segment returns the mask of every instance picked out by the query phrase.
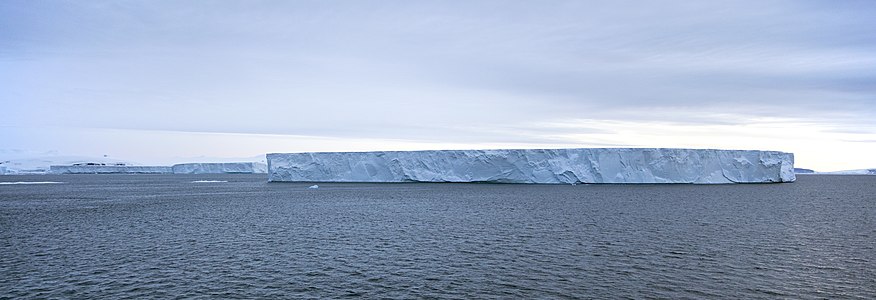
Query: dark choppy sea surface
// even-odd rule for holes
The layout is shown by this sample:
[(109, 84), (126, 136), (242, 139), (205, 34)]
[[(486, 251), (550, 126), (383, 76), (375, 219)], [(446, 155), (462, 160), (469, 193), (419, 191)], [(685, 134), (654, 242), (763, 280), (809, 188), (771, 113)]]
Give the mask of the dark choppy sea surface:
[(0, 298), (253, 298), (698, 298), (876, 298), (876, 176), (799, 176), (798, 183), (763, 185), (577, 185), (419, 184), (322, 184), (316, 190), (303, 183), (265, 183), (265, 175), (69, 175), (65, 176), (0, 176), (0, 181), (58, 181), (62, 184), (0, 185)]

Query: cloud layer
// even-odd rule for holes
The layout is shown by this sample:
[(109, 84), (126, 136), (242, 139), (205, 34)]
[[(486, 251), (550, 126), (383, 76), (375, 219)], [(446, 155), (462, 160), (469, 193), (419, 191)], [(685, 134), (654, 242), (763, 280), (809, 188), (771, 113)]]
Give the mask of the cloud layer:
[[(782, 131), (824, 138), (815, 147), (854, 147), (854, 151), (870, 150), (876, 135), (876, 33), (876, 4), (868, 1), (820, 2), (816, 1), (624, 2), (549, 1), (540, 3), (499, 1), (443, 2), (413, 1), (218, 1), (207, 3), (168, 1), (113, 1), (63, 2), (5, 1), (0, 4), (0, 100), (7, 112), (0, 123), (8, 131), (29, 129), (38, 136), (40, 126), (162, 132), (198, 132), (384, 140), (441, 145), (540, 145), (720, 147), (726, 143), (690, 141), (720, 135), (737, 148), (780, 147), (774, 150), (805, 151), (801, 142), (764, 143), (751, 128), (771, 128), (770, 139), (782, 139)], [(811, 154), (812, 165), (836, 165), (827, 158)], [(27, 138), (17, 137), (12, 147), (29, 147)], [(379, 142), (371, 148), (404, 146)]]

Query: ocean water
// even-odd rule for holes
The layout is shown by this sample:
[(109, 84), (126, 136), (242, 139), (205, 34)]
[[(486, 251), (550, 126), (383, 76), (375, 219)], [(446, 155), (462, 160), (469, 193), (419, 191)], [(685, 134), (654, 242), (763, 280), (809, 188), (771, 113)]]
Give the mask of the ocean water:
[(44, 176), (0, 176), (0, 182), (57, 182), (50, 184), (0, 184), (0, 298), (292, 298), (669, 298), (673, 299), (784, 298), (875, 299), (876, 289), (876, 176), (837, 176), (803, 175), (793, 184), (738, 185), (576, 185), (434, 184), (320, 184), (318, 189), (307, 188), (313, 183), (266, 183), (264, 175), (50, 175)]

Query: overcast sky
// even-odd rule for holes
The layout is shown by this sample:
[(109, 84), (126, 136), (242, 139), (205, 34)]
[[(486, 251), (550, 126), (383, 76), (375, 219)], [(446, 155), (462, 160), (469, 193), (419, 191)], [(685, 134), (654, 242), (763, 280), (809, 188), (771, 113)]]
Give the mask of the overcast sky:
[(796, 153), (797, 165), (825, 171), (876, 166), (876, 1), (268, 1), (28, 1), (0, 0), (0, 150), (49, 151), (82, 155), (105, 155), (148, 163), (167, 162), (193, 156), (244, 157), (271, 152), (564, 147), (679, 147), (779, 150)]

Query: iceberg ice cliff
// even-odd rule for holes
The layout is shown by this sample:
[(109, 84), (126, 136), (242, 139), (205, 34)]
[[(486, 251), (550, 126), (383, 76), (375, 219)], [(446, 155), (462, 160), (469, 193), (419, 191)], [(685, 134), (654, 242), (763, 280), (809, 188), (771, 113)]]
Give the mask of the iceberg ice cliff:
[(191, 163), (177, 164), (172, 166), (172, 170), (174, 174), (217, 174), (240, 173), (250, 174), (251, 173), (267, 173), (267, 167), (265, 163), (251, 162), (239, 162), (235, 163)]
[(691, 183), (704, 184), (792, 182), (796, 180), (793, 165), (793, 154), (775, 151), (644, 148), (578, 148), (580, 149), (470, 150), (347, 152), (293, 153), (272, 153), (267, 155), (269, 181), (318, 182), (479, 182), (565, 184), (588, 183)]

